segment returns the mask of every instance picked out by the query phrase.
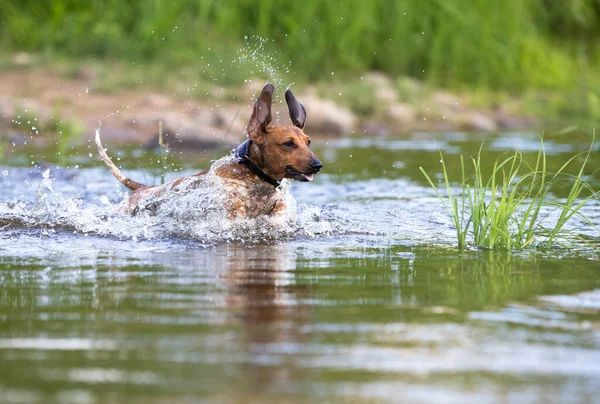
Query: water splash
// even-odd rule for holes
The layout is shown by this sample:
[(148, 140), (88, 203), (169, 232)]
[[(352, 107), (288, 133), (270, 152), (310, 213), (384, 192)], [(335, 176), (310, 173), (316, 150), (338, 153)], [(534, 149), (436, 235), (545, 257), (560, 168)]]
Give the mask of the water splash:
[[(86, 193), (85, 189), (89, 179), (81, 173), (93, 170), (75, 169), (71, 176), (57, 173), (54, 177), (49, 169), (33, 180), (29, 180), (30, 184), (37, 184), (35, 197), (29, 200), (16, 196), (14, 201), (0, 200), (0, 228), (31, 228), (40, 230), (40, 235), (50, 237), (57, 233), (66, 231), (86, 236), (93, 235), (135, 241), (149, 240), (154, 241), (173, 239), (191, 240), (202, 245), (212, 245), (224, 242), (255, 243), (271, 242), (300, 236), (311, 237), (327, 234), (339, 234), (349, 231), (351, 227), (331, 213), (310, 205), (296, 206), (296, 202), (289, 189), (289, 183), (285, 182), (282, 188), (287, 209), (282, 216), (262, 216), (255, 218), (228, 219), (224, 204), (224, 182), (213, 173), (220, 162), (216, 162), (206, 175), (202, 187), (192, 187), (176, 193), (171, 193), (144, 201), (134, 215), (116, 213), (119, 203), (112, 203), (129, 196), (114, 184), (108, 187), (101, 186)], [(115, 182), (107, 173), (103, 173), (100, 182)], [(18, 194), (21, 190), (8, 190)], [(221, 163), (226, 162), (228, 158), (224, 158)]]
[(245, 36), (245, 45), (237, 51), (239, 55), (235, 62), (239, 64), (247, 64), (252, 67), (251, 74), (258, 74), (265, 77), (273, 84), (277, 87), (282, 87), (287, 88), (283, 76), (282, 72), (289, 73), (291, 62), (283, 63), (275, 51), (267, 51), (267, 45), (274, 41), (255, 35), (249, 37)]
[[(251, 69), (249, 73), (253, 76), (258, 76), (275, 85), (277, 90), (274, 98), (274, 102), (282, 102), (279, 95), (285, 90), (290, 88), (293, 83), (285, 81), (284, 74), (290, 73), (291, 61), (285, 62), (278, 56), (276, 51), (267, 51), (267, 45), (275, 40), (266, 39), (255, 35), (245, 37), (245, 45), (238, 50), (238, 57), (233, 61), (239, 65), (249, 65)], [(259, 93), (256, 93), (248, 100), (249, 104), (253, 103)], [(275, 122), (279, 123), (279, 116), (278, 111), (275, 111)]]

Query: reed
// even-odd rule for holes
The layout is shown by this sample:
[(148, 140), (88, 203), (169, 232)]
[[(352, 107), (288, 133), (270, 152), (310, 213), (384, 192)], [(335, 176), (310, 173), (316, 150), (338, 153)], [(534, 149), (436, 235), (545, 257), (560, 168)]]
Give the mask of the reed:
[(168, 149), (168, 144), (164, 143), (163, 132), (163, 122), (161, 119), (159, 122), (158, 140), (159, 150), (159, 157), (158, 161), (161, 173), (160, 176), (160, 183), (163, 184), (165, 183), (165, 176), (167, 168), (167, 162), (169, 150)]
[[(471, 157), (469, 164), (460, 156), (461, 177), (458, 189), (453, 188), (442, 152), (440, 154), (445, 192), (438, 187), (422, 167), (420, 169), (452, 219), (456, 232), (458, 245), (462, 247), (471, 244), (477, 247), (502, 250), (518, 250), (528, 248), (547, 248), (563, 242), (573, 235), (565, 230), (566, 223), (575, 216), (591, 226), (597, 227), (581, 213), (581, 208), (594, 199), (598, 198), (599, 193), (594, 191), (586, 179), (584, 172), (594, 146), (593, 141), (588, 151), (572, 157), (555, 172), (551, 173), (547, 171), (546, 151), (540, 139), (540, 147), (535, 164), (529, 164), (518, 150), (509, 156), (496, 159), (489, 177), (485, 175), (482, 169), (482, 144), (476, 157)], [(565, 199), (554, 198), (550, 193), (551, 188), (560, 185), (566, 181), (570, 184), (568, 195)], [(575, 174), (570, 174), (569, 170), (582, 157), (583, 161)], [(551, 213), (556, 217), (548, 227), (548, 220)], [(468, 174), (469, 165), (472, 170), (472, 175)]]

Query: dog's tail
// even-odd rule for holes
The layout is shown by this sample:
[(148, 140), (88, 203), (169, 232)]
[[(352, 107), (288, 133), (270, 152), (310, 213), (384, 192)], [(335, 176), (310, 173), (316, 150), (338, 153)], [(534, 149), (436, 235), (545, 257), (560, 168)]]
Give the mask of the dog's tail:
[(144, 187), (144, 185), (133, 180), (125, 176), (113, 162), (107, 154), (102, 145), (100, 138), (100, 130), (96, 129), (95, 141), (100, 155), (105, 164), (107, 165), (111, 172), (120, 182), (131, 190), (135, 190), (141, 187)]

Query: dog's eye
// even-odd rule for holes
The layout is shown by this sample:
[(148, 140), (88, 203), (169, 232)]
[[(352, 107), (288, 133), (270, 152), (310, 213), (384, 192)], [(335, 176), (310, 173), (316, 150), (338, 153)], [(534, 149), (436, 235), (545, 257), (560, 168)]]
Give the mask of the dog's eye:
[(310, 138), (307, 143), (307, 146), (310, 146), (311, 142)]
[(282, 145), (285, 146), (287, 148), (291, 149), (295, 149), (296, 146), (294, 142), (290, 140), (286, 142)]

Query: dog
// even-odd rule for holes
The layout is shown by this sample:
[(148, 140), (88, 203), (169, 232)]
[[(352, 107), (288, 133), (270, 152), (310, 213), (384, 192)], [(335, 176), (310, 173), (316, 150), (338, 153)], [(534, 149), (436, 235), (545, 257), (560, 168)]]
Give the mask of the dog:
[(122, 213), (136, 214), (142, 205), (155, 198), (176, 197), (178, 193), (205, 186), (214, 186), (214, 181), (207, 180), (207, 176), (215, 176), (221, 180), (219, 188), (213, 191), (223, 193), (223, 204), (229, 218), (234, 219), (239, 217), (254, 218), (258, 216), (282, 214), (286, 208), (281, 185), (289, 179), (305, 182), (312, 181), (314, 175), (320, 171), (323, 165), (309, 147), (312, 140), (303, 132), (306, 122), (306, 110), (289, 89), (284, 93), (293, 125), (287, 126), (279, 125), (269, 126), (272, 119), (271, 108), (274, 86), (266, 83), (255, 103), (247, 128), (248, 139), (236, 148), (234, 155), (224, 157), (216, 161), (207, 169), (196, 174), (179, 178), (159, 186), (146, 186), (125, 176), (110, 159), (102, 145), (98, 130), (95, 139), (100, 156), (115, 177), (124, 185), (133, 191), (117, 210)]

